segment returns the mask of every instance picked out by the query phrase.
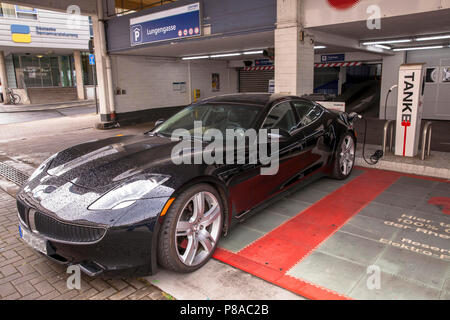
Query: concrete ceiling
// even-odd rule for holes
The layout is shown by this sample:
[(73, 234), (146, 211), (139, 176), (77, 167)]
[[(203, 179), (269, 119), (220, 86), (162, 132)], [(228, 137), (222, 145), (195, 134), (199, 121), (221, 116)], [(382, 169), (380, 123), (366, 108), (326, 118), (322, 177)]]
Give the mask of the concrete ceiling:
[[(332, 35), (336, 35), (358, 40), (363, 41), (406, 37), (444, 33), (450, 33), (450, 9), (436, 11), (386, 18), (381, 18), (381, 29), (377, 29), (371, 30), (367, 28), (366, 21), (362, 21), (333, 25), (310, 28), (310, 30), (315, 30)], [(437, 41), (431, 41), (429, 42), (421, 42), (420, 45), (429, 45)], [(396, 45), (395, 47), (399, 47), (402, 45)], [(409, 47), (411, 44), (407, 44)]]
[[(156, 57), (171, 57), (176, 58), (189, 56), (233, 52), (238, 52), (257, 49), (265, 49), (274, 45), (274, 30), (270, 31), (237, 35), (231, 36), (220, 36), (204, 37), (197, 39), (192, 39), (188, 41), (174, 41), (170, 43), (152, 44), (151, 45), (139, 46), (121, 53), (114, 53), (116, 54), (149, 56)], [(227, 60), (233, 59), (230, 56)], [(239, 60), (243, 57), (237, 57)]]

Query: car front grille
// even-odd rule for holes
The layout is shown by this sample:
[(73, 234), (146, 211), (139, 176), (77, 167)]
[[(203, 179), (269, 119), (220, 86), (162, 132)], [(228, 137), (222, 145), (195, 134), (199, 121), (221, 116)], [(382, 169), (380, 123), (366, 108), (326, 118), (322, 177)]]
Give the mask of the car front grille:
[[(18, 213), (20, 218), (26, 227), (38, 232), (47, 238), (59, 241), (73, 243), (91, 243), (100, 240), (104, 235), (106, 231), (106, 228), (77, 225), (59, 221), (41, 212), (33, 210), (26, 204), (18, 200), (17, 203)], [(35, 216), (30, 217), (31, 214)]]
[(98, 241), (102, 238), (106, 231), (104, 228), (91, 227), (85, 226), (76, 225), (64, 223), (50, 217), (40, 212), (36, 212), (34, 218), (36, 229), (39, 233), (47, 237), (52, 239), (57, 240), (68, 242), (86, 243)]

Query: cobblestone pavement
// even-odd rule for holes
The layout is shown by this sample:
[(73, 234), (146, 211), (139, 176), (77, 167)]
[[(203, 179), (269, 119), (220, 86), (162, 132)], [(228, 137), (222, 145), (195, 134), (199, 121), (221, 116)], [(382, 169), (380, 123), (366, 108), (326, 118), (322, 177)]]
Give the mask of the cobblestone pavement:
[[(0, 300), (11, 299), (105, 299), (113, 300), (126, 299), (146, 299), (150, 300), (171, 299), (170, 297), (157, 288), (141, 279), (132, 278), (124, 279), (116, 278), (112, 279), (98, 278), (92, 278), (83, 274), (81, 280), (81, 290), (69, 290), (66, 284), (68, 275), (65, 267), (52, 261), (31, 249), (20, 240), (18, 232), (18, 220), (15, 199), (10, 195), (15, 193), (8, 190), (9, 194), (1, 189), (4, 185), (0, 184)], [(60, 131), (56, 134), (49, 128), (47, 133), (37, 137), (24, 129), (17, 132), (17, 136), (8, 141), (0, 141), (0, 161), (9, 161), (16, 165), (27, 164), (29, 169), (37, 167), (40, 162), (51, 154), (66, 147), (95, 138), (104, 138), (118, 134), (143, 132), (146, 127), (142, 125), (142, 129), (121, 129), (106, 131), (95, 130), (91, 127), (80, 131), (80, 129), (87, 126), (82, 122), (84, 118), (76, 118), (79, 123), (77, 129)], [(2, 126), (2, 130), (7, 130), (8, 127)], [(12, 156), (15, 160), (11, 161)]]
[(52, 261), (31, 249), (20, 240), (18, 233), (18, 221), (15, 201), (13, 197), (0, 190), (0, 299), (54, 299), (58, 300), (67, 299), (99, 299), (120, 300), (124, 299), (131, 300), (139, 299), (156, 300), (169, 298), (162, 291), (140, 279), (124, 279), (116, 278), (112, 279), (92, 278), (82, 273), (81, 290), (69, 290), (66, 284), (67, 278), (66, 267)]

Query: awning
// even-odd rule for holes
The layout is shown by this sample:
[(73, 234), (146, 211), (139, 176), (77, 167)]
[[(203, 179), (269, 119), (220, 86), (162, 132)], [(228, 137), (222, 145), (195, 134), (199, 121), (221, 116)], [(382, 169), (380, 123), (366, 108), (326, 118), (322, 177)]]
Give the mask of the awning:
[(319, 68), (336, 67), (346, 67), (361, 66), (363, 62), (338, 62), (336, 63), (317, 63), (315, 64), (315, 68)]
[[(316, 69), (317, 68), (338, 67), (349, 67), (360, 66), (364, 63), (360, 61), (356, 61), (352, 62), (346, 62), (326, 63), (317, 63), (314, 65)], [(274, 66), (254, 66), (252, 67), (245, 67), (244, 66), (243, 71), (263, 71), (274, 70)]]
[(255, 66), (253, 67), (245, 67), (244, 66), (243, 71), (263, 71), (274, 70), (274, 66)]

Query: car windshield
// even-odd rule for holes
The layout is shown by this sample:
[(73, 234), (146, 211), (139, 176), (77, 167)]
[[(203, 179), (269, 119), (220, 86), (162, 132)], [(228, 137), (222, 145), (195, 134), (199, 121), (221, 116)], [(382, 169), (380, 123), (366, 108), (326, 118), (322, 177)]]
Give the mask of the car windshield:
[(187, 130), (193, 138), (203, 139), (199, 137), (194, 136), (194, 121), (201, 121), (201, 128), (202, 134), (209, 129), (216, 129), (220, 131), (225, 138), (227, 129), (239, 129), (246, 130), (251, 128), (254, 121), (261, 108), (256, 106), (247, 105), (223, 104), (202, 104), (198, 105), (192, 105), (182, 110), (167, 120), (151, 132), (155, 134), (159, 134), (170, 137), (174, 130), (181, 129)]

